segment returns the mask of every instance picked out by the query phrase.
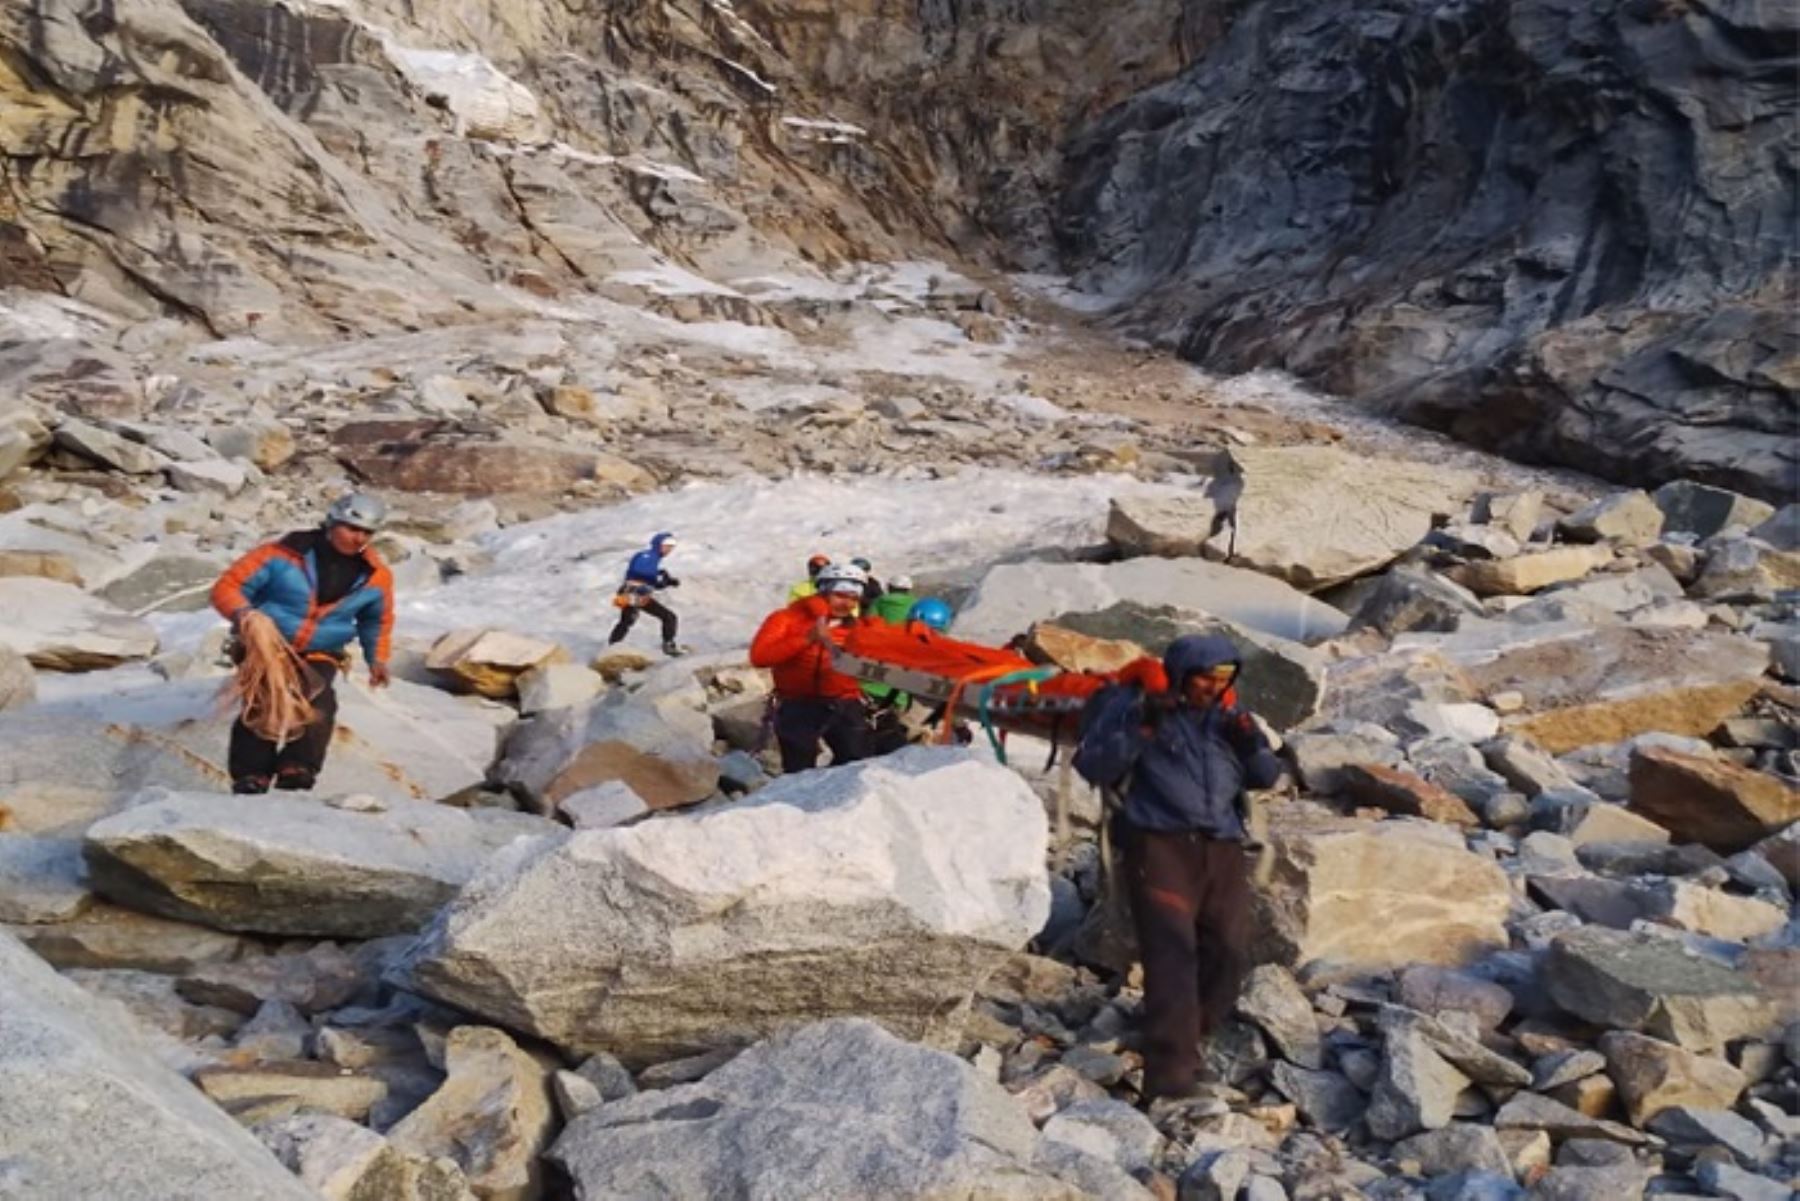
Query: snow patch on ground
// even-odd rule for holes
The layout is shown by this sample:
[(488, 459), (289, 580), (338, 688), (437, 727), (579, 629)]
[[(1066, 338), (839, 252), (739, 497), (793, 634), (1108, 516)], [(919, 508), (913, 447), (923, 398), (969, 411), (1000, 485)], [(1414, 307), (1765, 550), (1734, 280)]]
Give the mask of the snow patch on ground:
[[(1179, 490), (1114, 476), (1050, 477), (1014, 472), (974, 471), (943, 479), (795, 477), (787, 480), (697, 484), (597, 510), (561, 515), (503, 530), (483, 540), (494, 561), (490, 568), (427, 591), (400, 595), (397, 634), (425, 639), (463, 626), (494, 625), (556, 639), (582, 658), (599, 650), (618, 613), (610, 603), (629, 557), (659, 531), (673, 531), (681, 544), (666, 566), (683, 583), (666, 597), (682, 618), (681, 640), (704, 652), (744, 648), (765, 614), (780, 606), (812, 553), (871, 559), (878, 577), (904, 572), (920, 578), (978, 574), (994, 561), (1032, 549), (1083, 547), (1102, 542), (1109, 499), (1116, 495), (1171, 494)], [(639, 649), (655, 648), (656, 623), (644, 621), (628, 640)]]

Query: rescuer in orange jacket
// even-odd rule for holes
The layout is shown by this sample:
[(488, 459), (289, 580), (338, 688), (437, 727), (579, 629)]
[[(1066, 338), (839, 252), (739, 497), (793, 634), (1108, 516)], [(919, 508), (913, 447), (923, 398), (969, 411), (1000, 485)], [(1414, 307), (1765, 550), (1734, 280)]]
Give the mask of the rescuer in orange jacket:
[(777, 701), (775, 732), (785, 773), (803, 771), (816, 766), (821, 740), (831, 751), (835, 765), (870, 756), (870, 732), (859, 680), (832, 669), (830, 651), (856, 621), (867, 575), (856, 566), (827, 566), (816, 579), (817, 594), (800, 599), (766, 617), (751, 644), (750, 663), (771, 670)]

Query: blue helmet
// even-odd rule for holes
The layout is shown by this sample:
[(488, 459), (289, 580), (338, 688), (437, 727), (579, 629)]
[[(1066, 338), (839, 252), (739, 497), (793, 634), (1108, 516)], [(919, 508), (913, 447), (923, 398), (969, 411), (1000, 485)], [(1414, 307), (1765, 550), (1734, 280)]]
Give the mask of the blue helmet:
[(950, 607), (945, 601), (935, 598), (925, 598), (916, 602), (912, 607), (909, 614), (909, 620), (921, 622), (932, 629), (941, 632), (946, 631), (951, 624), (953, 613)]

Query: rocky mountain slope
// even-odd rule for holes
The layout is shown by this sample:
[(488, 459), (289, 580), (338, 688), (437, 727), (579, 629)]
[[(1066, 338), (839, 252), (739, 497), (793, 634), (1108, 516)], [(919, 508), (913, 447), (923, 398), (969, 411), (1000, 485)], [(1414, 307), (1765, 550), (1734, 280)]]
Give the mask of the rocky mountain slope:
[(1780, 500), (1796, 488), (1793, 293), (1795, 63), (1792, 19), (1780, 5), (1492, 0), (1340, 6), (1212, 2), (883, 5), (658, 0), (611, 5), (218, 0), (45, 0), (0, 14), (0, 284), (76, 299), (137, 324), (140, 352), (199, 332), (282, 341), (492, 320), (605, 298), (692, 320), (711, 314), (789, 326), (818, 318), (828, 296), (762, 296), (754, 281), (920, 252), (1077, 275), (1118, 326), (1215, 368), (1285, 367), (1338, 393), (1507, 453), (1653, 484), (1681, 473)]

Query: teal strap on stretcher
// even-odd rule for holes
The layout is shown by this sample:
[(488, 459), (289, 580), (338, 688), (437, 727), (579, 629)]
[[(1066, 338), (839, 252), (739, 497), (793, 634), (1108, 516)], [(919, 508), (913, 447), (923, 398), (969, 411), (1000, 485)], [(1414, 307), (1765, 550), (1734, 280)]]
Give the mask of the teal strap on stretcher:
[(1060, 674), (1060, 669), (1049, 667), (1022, 670), (1005, 674), (985, 683), (979, 692), (978, 709), (981, 724), (999, 763), (1003, 765), (1007, 762), (1004, 747), (993, 725), (990, 709), (990, 702), (995, 689), (1018, 684), (1042, 682)]

